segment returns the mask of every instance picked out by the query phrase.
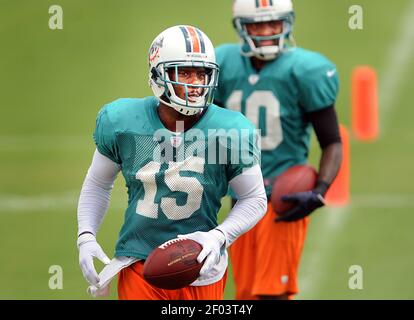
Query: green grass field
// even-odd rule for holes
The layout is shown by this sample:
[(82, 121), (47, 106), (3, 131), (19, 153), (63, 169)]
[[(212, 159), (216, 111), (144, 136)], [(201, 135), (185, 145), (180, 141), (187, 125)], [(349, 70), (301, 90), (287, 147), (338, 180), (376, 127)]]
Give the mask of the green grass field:
[[(192, 1), (188, 0), (148, 2), (128, 0), (62, 0), (58, 1), (0, 0), (0, 178), (0, 242), (1, 246), (0, 299), (89, 299), (79, 266), (76, 244), (76, 218), (77, 198), (94, 149), (92, 137), (96, 114), (103, 104), (120, 97), (139, 97), (151, 94), (147, 81), (147, 50), (152, 39), (166, 27), (177, 24), (193, 24), (205, 31), (216, 45), (238, 40), (231, 26), (231, 0)], [(414, 203), (414, 152), (411, 146), (414, 139), (412, 98), (414, 74), (412, 22), (414, 6), (411, 0), (387, 1), (358, 0), (364, 11), (364, 29), (352, 31), (348, 26), (348, 8), (356, 2), (348, 0), (295, 1), (297, 20), (295, 32), (298, 45), (322, 52), (337, 64), (341, 79), (341, 90), (337, 105), (340, 121), (350, 126), (350, 73), (355, 66), (368, 64), (377, 69), (380, 83), (382, 135), (376, 143), (364, 144), (351, 140), (351, 204), (344, 208), (326, 208), (313, 215), (300, 269), (300, 299), (414, 299), (413, 213)], [(97, 239), (108, 254), (112, 255), (118, 231), (122, 223), (126, 194), (123, 180), (119, 177), (114, 190), (110, 208)], [(50, 30), (48, 7), (57, 3), (63, 7), (63, 30)], [(348, 289), (349, 269), (353, 264), (363, 267), (363, 290)], [(63, 290), (49, 290), (49, 268), (54, 264), (63, 268)], [(234, 287), (230, 276), (225, 298), (233, 298)], [(319, 153), (314, 142), (310, 161), (316, 165)], [(111, 298), (116, 298), (116, 290), (113, 284)], [(224, 205), (222, 215), (228, 209)]]

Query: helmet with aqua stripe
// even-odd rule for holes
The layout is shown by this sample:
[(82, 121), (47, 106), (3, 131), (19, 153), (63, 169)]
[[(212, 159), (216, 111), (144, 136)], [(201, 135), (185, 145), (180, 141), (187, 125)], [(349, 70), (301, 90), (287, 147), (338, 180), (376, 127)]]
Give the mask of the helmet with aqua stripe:
[[(214, 92), (217, 86), (219, 68), (216, 62), (214, 47), (209, 38), (199, 29), (195, 27), (186, 25), (179, 25), (167, 29), (158, 35), (152, 43), (149, 52), (149, 84), (154, 94), (159, 100), (162, 103), (173, 108), (180, 113), (186, 115), (193, 115), (199, 113), (213, 102), (214, 96)], [(179, 76), (183, 70), (191, 70), (201, 74), (196, 83), (181, 81)]]
[[(242, 41), (242, 54), (249, 57), (253, 56), (262, 60), (274, 60), (287, 46), (289, 40), (294, 46), (294, 41), (292, 33), (295, 16), (291, 0), (234, 0), (233, 5), (233, 24)], [(274, 22), (275, 21), (280, 21), (282, 26), (281, 31), (273, 34), (259, 35), (250, 34), (248, 28), (248, 24), (256, 25), (264, 23)], [(272, 40), (272, 44), (261, 45), (264, 42), (268, 42)]]

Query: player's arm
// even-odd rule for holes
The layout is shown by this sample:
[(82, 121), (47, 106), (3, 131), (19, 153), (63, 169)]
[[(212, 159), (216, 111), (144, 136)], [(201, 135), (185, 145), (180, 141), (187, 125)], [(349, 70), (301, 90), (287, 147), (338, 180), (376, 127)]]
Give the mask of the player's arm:
[(202, 251), (197, 259), (200, 263), (207, 257), (201, 270), (200, 275), (206, 275), (214, 265), (218, 263), (220, 258), (222, 248), (230, 246), (238, 237), (252, 228), (264, 215), (267, 209), (267, 200), (261, 170), (259, 165), (256, 165), (246, 170), (232, 179), (229, 183), (234, 192), (236, 193), (238, 200), (224, 221), (214, 229), (208, 232), (197, 232), (181, 236), (180, 237), (188, 238), (200, 243), (203, 247)]
[(217, 228), (223, 232), (226, 237), (226, 247), (230, 246), (237, 238), (255, 226), (258, 221), (265, 215), (267, 208), (267, 199), (263, 181), (263, 177), (260, 165), (256, 164), (231, 180), (229, 183), (236, 196), (237, 200), (233, 207), (224, 221)]
[(93, 258), (96, 257), (107, 265), (110, 261), (96, 240), (96, 234), (102, 222), (109, 205), (110, 196), (115, 180), (120, 169), (119, 165), (100, 153), (97, 149), (95, 151), (92, 162), (84, 181), (79, 198), (77, 215), (78, 225), (78, 237), (77, 244), (79, 251), (79, 262), (83, 275), (89, 283), (96, 286), (100, 282), (93, 263)]
[(284, 221), (289, 222), (296, 221), (305, 217), (312, 213), (316, 209), (324, 205), (324, 196), (338, 173), (342, 159), (342, 145), (339, 130), (338, 122), (334, 106), (330, 106), (321, 110), (309, 113), (307, 115), (315, 131), (322, 152), (319, 167), (319, 171), (317, 183), (315, 187), (312, 191), (293, 194), (282, 197), (282, 200), (296, 203), (297, 205), (281, 217), (277, 217), (276, 221)]
[(319, 111), (313, 112), (308, 114), (310, 121), (311, 122), (317, 137), (322, 152), (319, 167), (318, 182), (316, 188), (317, 192), (324, 197), (329, 187), (337, 175), (342, 161), (342, 145), (339, 131), (339, 127), (337, 117), (334, 106), (330, 106)]

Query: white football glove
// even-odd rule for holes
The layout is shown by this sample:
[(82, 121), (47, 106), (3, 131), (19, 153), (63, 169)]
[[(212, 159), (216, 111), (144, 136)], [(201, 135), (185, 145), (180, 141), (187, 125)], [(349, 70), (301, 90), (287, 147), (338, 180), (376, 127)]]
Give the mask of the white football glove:
[(213, 267), (220, 261), (221, 249), (225, 242), (225, 237), (223, 233), (216, 229), (214, 229), (207, 232), (203, 232), (199, 231), (193, 233), (182, 235), (176, 236), (179, 238), (190, 239), (195, 241), (200, 244), (203, 248), (199, 255), (198, 254), (197, 261), (201, 264), (205, 258), (203, 266), (200, 271), (200, 276), (206, 276)]
[(94, 266), (93, 259), (95, 257), (102, 261), (105, 264), (109, 264), (111, 260), (107, 256), (103, 251), (100, 245), (98, 244), (94, 235), (89, 233), (86, 233), (79, 236), (77, 241), (77, 245), (79, 250), (79, 264), (82, 271), (83, 275), (88, 282), (92, 285), (97, 286), (99, 282), (99, 278)]

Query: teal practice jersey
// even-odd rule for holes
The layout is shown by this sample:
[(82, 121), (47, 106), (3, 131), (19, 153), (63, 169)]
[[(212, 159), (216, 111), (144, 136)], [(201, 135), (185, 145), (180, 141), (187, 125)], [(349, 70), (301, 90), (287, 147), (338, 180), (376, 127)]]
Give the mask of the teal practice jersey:
[(317, 53), (298, 48), (291, 48), (287, 50), (276, 59), (267, 63), (261, 71), (257, 72), (253, 67), (249, 58), (240, 55), (240, 45), (228, 44), (216, 48), (217, 63), (220, 67), (220, 76), (215, 98), (217, 103), (227, 108), (243, 113), (260, 131), (261, 139), (261, 164), (267, 195), (271, 195), (271, 185), (274, 178), (291, 166), (307, 162), (310, 141), (311, 125), (307, 119), (306, 114), (331, 106), (336, 100), (339, 84), (336, 66), (323, 56)]
[(217, 226), (217, 215), (221, 205), (221, 199), (227, 192), (228, 182), (244, 170), (260, 162), (260, 151), (257, 145), (258, 138), (255, 134), (255, 128), (242, 114), (210, 105), (201, 118), (190, 130), (177, 134), (165, 129), (157, 113), (158, 101), (154, 96), (141, 99), (120, 99), (104, 106), (98, 114), (94, 138), (98, 151), (120, 165), (128, 192), (128, 203), (122, 228), (116, 245), (115, 256), (131, 256), (145, 259), (154, 248), (178, 235), (199, 231), (209, 231)]

